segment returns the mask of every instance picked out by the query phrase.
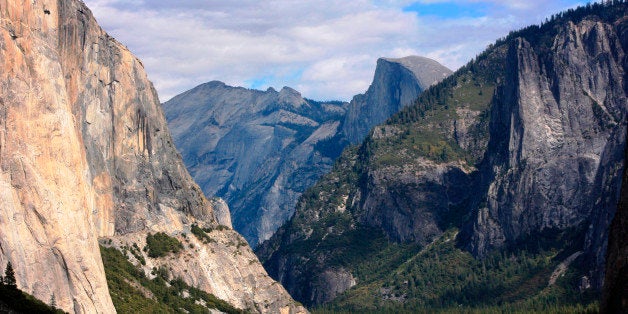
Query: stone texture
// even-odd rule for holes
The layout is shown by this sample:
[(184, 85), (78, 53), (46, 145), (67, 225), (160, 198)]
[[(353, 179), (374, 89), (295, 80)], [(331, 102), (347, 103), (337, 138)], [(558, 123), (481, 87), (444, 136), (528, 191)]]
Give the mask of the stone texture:
[[(171, 254), (158, 258), (151, 258), (144, 252), (140, 252), (146, 261), (146, 265), (141, 265), (134, 255), (127, 251), (127, 257), (137, 266), (143, 268), (144, 272), (148, 277), (152, 277), (151, 272), (154, 267), (167, 269), (171, 278), (180, 277), (191, 286), (201, 289), (210, 293), (240, 309), (246, 309), (251, 312), (258, 313), (308, 313), (305, 309), (290, 298), (283, 286), (269, 277), (255, 255), (242, 236), (232, 230), (215, 229), (207, 234), (212, 240), (208, 243), (203, 243), (193, 236), (189, 226), (185, 226), (182, 230), (170, 234), (184, 244), (184, 250), (176, 254)], [(122, 247), (131, 247), (134, 243), (143, 248), (146, 244), (147, 230), (123, 235), (110, 237), (100, 241), (102, 245), (115, 247), (122, 251)]]
[[(155, 90), (146, 76), (141, 61), (99, 27), (88, 8), (80, 1), (37, 0), (33, 1), (0, 0), (0, 208), (0, 267), (11, 261), (15, 269), (19, 288), (46, 302), (50, 301), (53, 294), (58, 306), (68, 312), (83, 313), (115, 313), (109, 294), (97, 241), (98, 237), (125, 238), (129, 235), (158, 231), (178, 234), (193, 222), (216, 228), (220, 222), (228, 226), (229, 220), (219, 202), (208, 202), (187, 172), (170, 136)], [(190, 269), (186, 280), (192, 281), (208, 278), (220, 270), (226, 279), (203, 285), (210, 291), (217, 291), (238, 306), (261, 312), (277, 310), (304, 311), (281, 289), (276, 288), (251, 253), (251, 258), (245, 262), (209, 256), (194, 256), (189, 265), (204, 266)], [(234, 252), (227, 245), (216, 244), (214, 250), (224, 255)], [(225, 230), (218, 236), (237, 238), (233, 231)], [(216, 218), (213, 207), (221, 208), (223, 213)], [(241, 289), (251, 293), (235, 293)], [(245, 243), (241, 250), (250, 250)]]
[(617, 34), (617, 26), (592, 19), (575, 23), (569, 22), (559, 28), (549, 54), (542, 55), (524, 38), (517, 38), (511, 42), (506, 66), (508, 70), (504, 84), (497, 90), (491, 120), (491, 135), (483, 177), (487, 186), (486, 207), (479, 210), (469, 248), (475, 254), (481, 256), (491, 250), (549, 230), (566, 230), (570, 228), (588, 228), (584, 250), (589, 261), (593, 286), (600, 289), (602, 281), (606, 235), (606, 230), (615, 211), (620, 184), (625, 142), (627, 101), (626, 82), (625, 44)]

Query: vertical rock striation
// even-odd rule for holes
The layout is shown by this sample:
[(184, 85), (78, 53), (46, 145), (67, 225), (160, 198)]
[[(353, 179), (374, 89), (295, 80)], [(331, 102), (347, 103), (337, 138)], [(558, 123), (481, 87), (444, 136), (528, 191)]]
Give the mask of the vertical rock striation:
[(509, 47), (505, 82), (496, 92), (491, 121), (491, 135), (483, 177), (487, 186), (485, 207), (479, 208), (469, 249), (476, 255), (482, 256), (493, 249), (523, 241), (527, 238), (556, 230), (576, 229), (587, 233), (584, 249), (589, 255), (594, 287), (601, 288), (607, 227), (614, 213), (618, 199), (625, 142), (627, 102), (625, 49), (628, 44), (618, 36), (618, 30), (626, 21), (614, 25), (593, 19), (576, 23), (568, 22), (559, 27), (548, 52), (523, 37), (512, 40)]
[[(77, 313), (115, 313), (108, 290), (97, 241), (99, 236), (121, 241), (144, 239), (148, 232), (162, 231), (175, 235), (188, 231), (191, 222), (212, 227), (229, 223), (228, 215), (215, 216), (212, 203), (207, 201), (186, 170), (172, 142), (155, 90), (146, 76), (141, 62), (99, 27), (88, 8), (78, 0), (42, 0), (30, 1), (0, 0), (0, 194), (0, 268), (10, 260), (15, 268), (19, 288), (48, 303), (53, 298), (61, 309)], [(218, 237), (229, 239), (202, 249), (213, 253), (202, 256), (192, 255), (181, 265), (196, 266), (186, 271), (180, 269), (178, 274), (189, 282), (204, 282), (200, 287), (225, 299), (236, 306), (258, 312), (275, 311), (301, 311), (284, 290), (267, 276), (251, 253), (247, 260), (219, 258), (248, 248), (229, 246), (240, 236), (230, 230), (216, 231)], [(178, 261), (160, 261), (169, 266)]]

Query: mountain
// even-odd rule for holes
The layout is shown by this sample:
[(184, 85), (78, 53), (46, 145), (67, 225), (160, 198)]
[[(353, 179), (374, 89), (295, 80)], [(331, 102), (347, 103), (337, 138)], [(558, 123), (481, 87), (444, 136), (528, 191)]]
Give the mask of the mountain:
[(584, 307), (598, 297), (602, 281), (608, 227), (619, 198), (626, 140), (627, 80), (628, 18), (624, 0), (595, 4), (561, 13), (539, 26), (530, 26), (501, 39), (451, 76), (422, 93), (416, 102), (373, 129), (359, 147), (345, 150), (331, 171), (300, 198), (295, 215), (269, 240), (255, 250), (270, 275), (282, 283), (295, 299), (309, 306), (318, 306), (341, 311), (385, 310), (395, 312), (429, 308), (467, 308), (485, 310), (548, 310), (562, 307)]
[[(135, 280), (117, 281), (111, 279), (111, 270), (103, 266), (101, 250), (118, 252), (136, 274), (147, 280), (157, 280), (158, 276), (200, 289), (207, 300), (218, 297), (238, 308), (256, 312), (303, 311), (277, 283), (268, 277), (252, 251), (235, 231), (220, 224), (215, 211), (222, 208), (219, 203), (207, 200), (189, 175), (173, 144), (156, 92), (147, 77), (141, 62), (122, 45), (103, 31), (82, 1), (21, 1), (7, 0), (0, 4), (0, 197), (0, 269), (12, 262), (19, 289), (68, 312), (81, 313), (114, 313), (124, 297), (117, 293), (134, 291), (152, 302), (159, 302)], [(194, 226), (205, 229), (212, 241), (189, 236)], [(197, 300), (207, 311), (206, 301), (190, 299), (192, 304)]]
[(402, 58), (382, 58), (378, 59), (373, 81), (364, 95), (360, 94), (353, 97), (344, 120), (342, 132), (348, 141), (353, 144), (357, 144), (363, 140), (372, 127), (383, 122), (401, 109), (413, 103), (416, 98), (422, 91), (446, 78), (453, 72), (436, 61), (428, 58), (417, 56), (409, 56)]
[(356, 96), (350, 104), (339, 102), (319, 102), (303, 98), (300, 93), (286, 86), (279, 92), (271, 88), (261, 91), (229, 86), (216, 81), (200, 85), (169, 100), (163, 107), (176, 144), (190, 173), (205, 193), (225, 199), (231, 209), (234, 227), (254, 246), (270, 237), (294, 212), (294, 207), (299, 196), (327, 172), (344, 147), (351, 141), (362, 139), (370, 128), (411, 102), (423, 89), (448, 75), (451, 71), (431, 59), (419, 57), (407, 57), (399, 59), (379, 59), (373, 83), (366, 94)]
[(261, 91), (228, 86), (221, 82), (214, 81), (204, 84), (177, 96), (162, 105), (176, 143), (191, 174), (207, 195), (216, 195), (226, 200), (230, 207), (234, 227), (253, 245), (269, 237), (292, 214), (294, 204), (302, 192), (328, 170), (341, 149), (335, 147), (342, 144), (337, 134), (347, 106), (341, 102), (318, 102), (306, 99), (293, 89), (285, 87), (278, 92), (271, 88), (266, 91)]

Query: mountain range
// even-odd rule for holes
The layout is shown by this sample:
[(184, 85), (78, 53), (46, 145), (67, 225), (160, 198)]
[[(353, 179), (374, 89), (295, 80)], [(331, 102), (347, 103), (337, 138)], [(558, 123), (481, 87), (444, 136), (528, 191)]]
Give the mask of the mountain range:
[(308, 313), (306, 306), (316, 312), (579, 312), (625, 312), (628, 203), (628, 145), (628, 7), (624, 0), (590, 4), (554, 15), (544, 23), (515, 31), (495, 43), (454, 73), (426, 57), (379, 58), (371, 87), (350, 102), (308, 100), (291, 88), (261, 91), (232, 87), (214, 80), (161, 104), (140, 60), (100, 28), (89, 9), (79, 0), (4, 1), (0, 1), (0, 271), (0, 312), (145, 313)]
[(253, 247), (270, 237), (294, 212), (296, 202), (301, 194), (327, 172), (344, 147), (362, 140), (372, 126), (382, 122), (393, 113), (410, 104), (425, 89), (449, 75), (451, 71), (433, 60), (415, 56), (396, 59), (382, 58), (378, 60), (373, 82), (365, 94), (356, 95), (350, 103), (336, 101), (320, 102), (303, 98), (300, 93), (289, 87), (282, 88), (279, 92), (271, 88), (263, 91), (228, 86), (216, 81), (200, 85), (175, 97), (162, 105), (176, 144), (192, 176), (206, 195), (223, 198), (230, 207), (234, 228), (244, 236)]

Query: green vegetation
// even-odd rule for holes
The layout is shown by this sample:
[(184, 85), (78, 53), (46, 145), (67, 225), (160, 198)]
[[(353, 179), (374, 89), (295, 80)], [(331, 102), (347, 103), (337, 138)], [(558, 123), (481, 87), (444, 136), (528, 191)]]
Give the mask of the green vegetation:
[(568, 237), (574, 231), (557, 234), (553, 237), (538, 238), (533, 241), (543, 245), (529, 244), (530, 249), (508, 250), (494, 253), (483, 259), (476, 259), (469, 253), (456, 247), (455, 242), (456, 230), (452, 229), (445, 233), (441, 238), (411, 257), (388, 255), (398, 249), (401, 245), (393, 244), (377, 259), (362, 263), (382, 263), (386, 270), (378, 273), (366, 272), (357, 272), (361, 284), (349, 290), (329, 304), (314, 311), (318, 313), (367, 312), (392, 313), (441, 311), (446, 313), (451, 311), (488, 312), (509, 312), (580, 313), (597, 311), (596, 295), (590, 291), (581, 292), (576, 288), (583, 273), (577, 264), (573, 267), (553, 285), (548, 285), (549, 277), (558, 264), (574, 250), (557, 247), (561, 242), (573, 246), (581, 240)]
[(175, 238), (171, 237), (166, 234), (162, 232), (157, 232), (159, 233), (153, 234), (149, 233), (146, 238), (146, 249), (148, 252), (148, 256), (152, 258), (163, 257), (170, 253), (174, 253), (175, 254), (179, 252), (184, 248), (181, 242)]
[[(412, 106), (406, 107), (386, 121), (385, 125), (379, 128), (390, 128), (395, 130), (394, 135), (377, 139), (370, 137), (362, 144), (361, 153), (369, 157), (366, 161), (371, 169), (389, 166), (397, 166), (414, 162), (418, 156), (439, 163), (444, 163), (460, 160), (472, 166), (480, 162), (488, 140), (483, 140), (467, 143), (463, 150), (458, 136), (465, 133), (469, 138), (488, 139), (488, 120), (497, 82), (502, 79), (506, 47), (500, 46), (488, 51), (438, 84), (431, 87), (422, 93)], [(470, 126), (465, 130), (451, 129), (461, 123)]]
[(65, 312), (54, 307), (54, 295), (51, 296), (53, 306), (48, 305), (29, 294), (24, 292), (17, 288), (15, 273), (10, 261), (5, 268), (4, 276), (0, 276), (0, 308), (5, 307), (19, 313), (43, 313), (60, 314)]
[(155, 278), (151, 279), (147, 278), (142, 270), (134, 265), (119, 251), (114, 248), (108, 248), (100, 246), (101, 252), (109, 289), (115, 308), (120, 313), (179, 313), (183, 312), (192, 313), (208, 313), (210, 309), (217, 309), (226, 313), (243, 313), (243, 311), (235, 308), (226, 302), (201, 290), (189, 286), (179, 278), (170, 279), (169, 271), (163, 267), (154, 270)]
[(133, 243), (133, 245), (129, 248), (123, 248), (124, 250), (128, 249), (135, 258), (139, 261), (141, 265), (146, 265), (146, 262), (144, 256), (143, 256), (137, 243)]
[(211, 242), (215, 242), (207, 233), (207, 232), (211, 232), (211, 229), (204, 229), (200, 228), (197, 224), (192, 224), (191, 227), (191, 233), (195, 235), (197, 239), (206, 244)]

